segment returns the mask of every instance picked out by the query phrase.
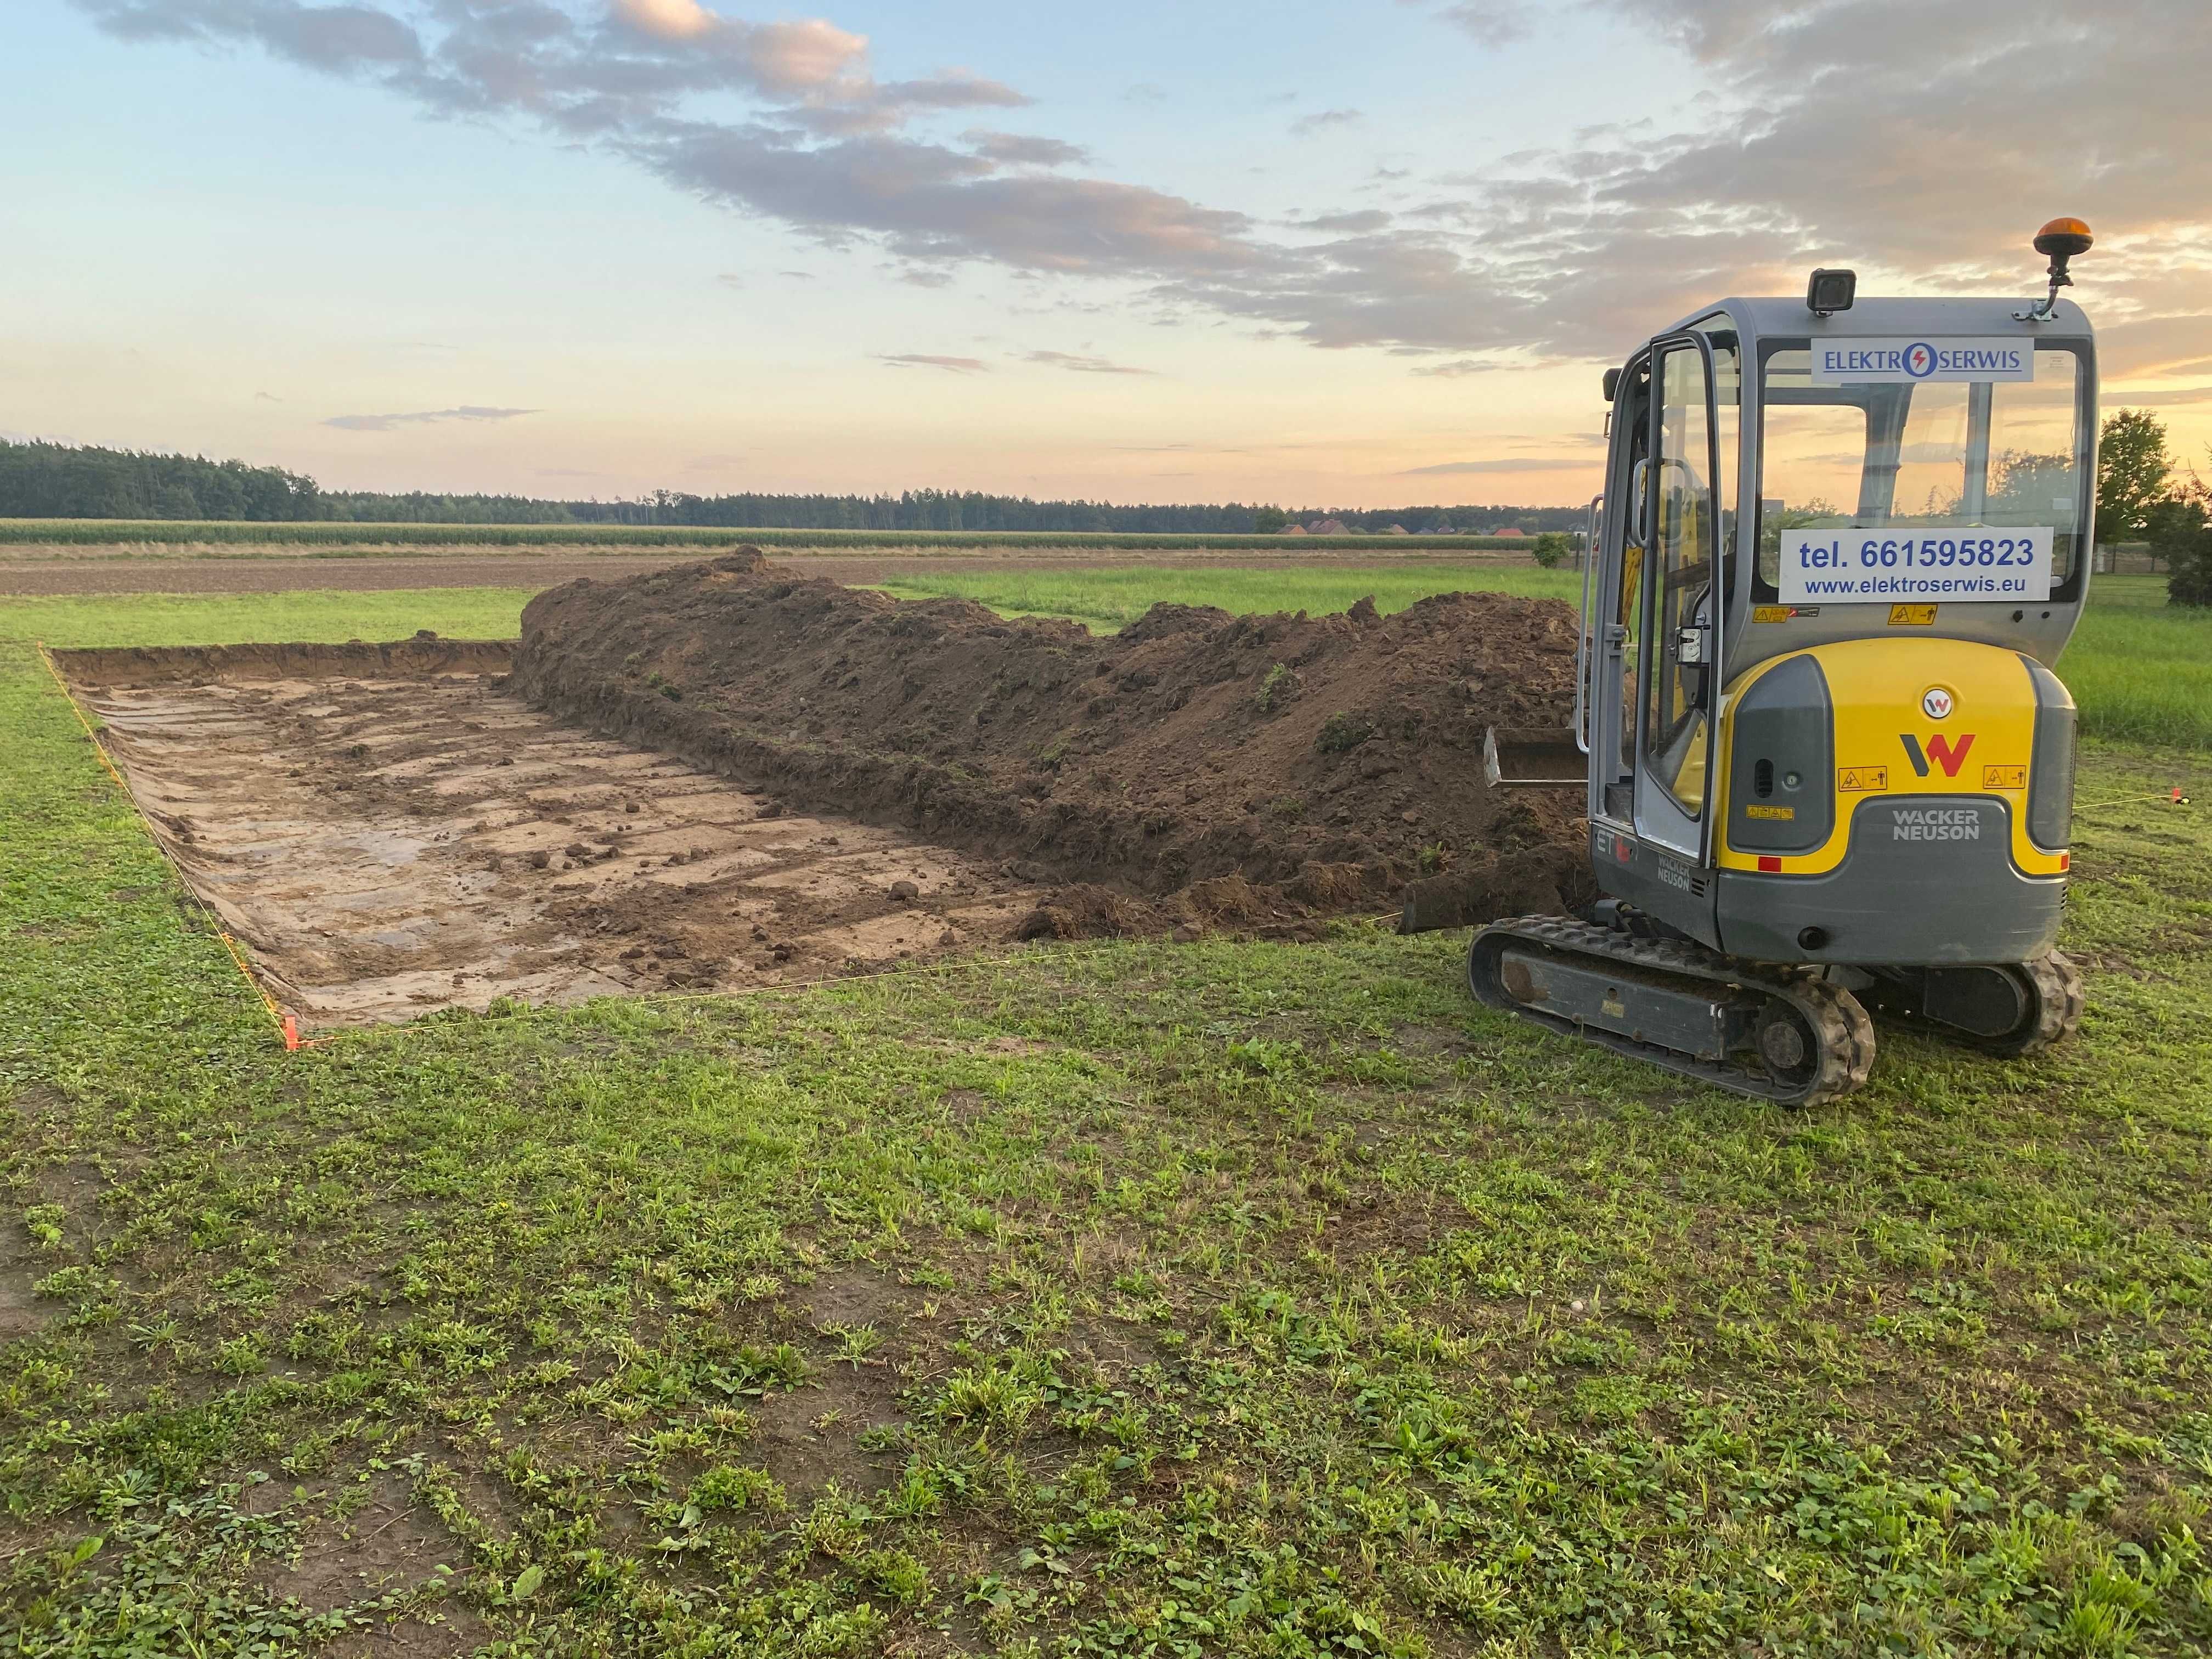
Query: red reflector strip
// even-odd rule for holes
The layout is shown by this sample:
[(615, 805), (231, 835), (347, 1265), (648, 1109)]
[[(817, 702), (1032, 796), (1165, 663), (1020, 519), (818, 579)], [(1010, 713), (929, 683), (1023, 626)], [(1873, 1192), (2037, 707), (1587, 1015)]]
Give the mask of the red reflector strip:
[(2070, 871), (2070, 853), (2060, 854), (2059, 864), (2062, 871)]
[(1783, 860), (1778, 856), (1761, 855), (1758, 860), (1758, 870), (1762, 872), (1780, 872), (1783, 867)]

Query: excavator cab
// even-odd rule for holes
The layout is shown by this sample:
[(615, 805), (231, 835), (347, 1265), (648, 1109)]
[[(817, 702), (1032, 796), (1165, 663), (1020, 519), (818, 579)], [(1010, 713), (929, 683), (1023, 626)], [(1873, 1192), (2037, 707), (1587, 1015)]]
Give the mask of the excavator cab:
[(1499, 732), (1486, 751), (1493, 784), (1583, 787), (1601, 904), (1585, 923), (1529, 918), (1481, 930), (1469, 957), (1473, 988), (1496, 1006), (1744, 1091), (1797, 1103), (1832, 1097), (1862, 1081), (1874, 1048), (1868, 1008), (2004, 1054), (2032, 1052), (2067, 1034), (2080, 1017), (2079, 979), (2053, 949), (2064, 899), (2071, 812), (2074, 704), (2053, 671), (2087, 594), (2098, 424), (2094, 336), (2079, 307), (2057, 297), (2087, 228), (2056, 220), (2036, 240), (2052, 263), (2043, 301), (1858, 299), (1850, 272), (1816, 271), (1804, 299), (1727, 299), (1653, 337), (1606, 377), (1611, 411), (1605, 493), (1593, 507), (1573, 729), (1565, 733)]

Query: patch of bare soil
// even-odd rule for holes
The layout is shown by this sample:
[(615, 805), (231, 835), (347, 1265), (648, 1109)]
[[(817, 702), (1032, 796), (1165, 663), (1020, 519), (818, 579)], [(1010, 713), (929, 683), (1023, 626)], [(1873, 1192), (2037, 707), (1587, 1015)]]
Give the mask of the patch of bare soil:
[(1485, 726), (1564, 725), (1571, 704), (1577, 621), (1566, 605), (1485, 593), (1441, 595), (1386, 618), (1364, 601), (1345, 615), (1245, 617), (1163, 603), (1119, 635), (1097, 638), (1075, 623), (1006, 620), (966, 600), (902, 602), (771, 563), (753, 548), (714, 561), (611, 583), (584, 580), (538, 596), (526, 609), (514, 684), (534, 703), (712, 769), (769, 784), (787, 798), (1013, 860), (1019, 872), (1066, 883), (1024, 925), (1028, 932), (1071, 937), (1199, 921), (1266, 931), (1289, 916), (1385, 908), (1421, 878), (1450, 875), (1455, 921), (1559, 906), (1586, 880), (1580, 827), (1559, 801), (1490, 791), (1480, 760)]
[[(299, 1559), (269, 1561), (256, 1574), (259, 1587), (269, 1595), (292, 1597), (319, 1612), (432, 1582), (440, 1565), (459, 1571), (465, 1553), (432, 1512), (414, 1502), (395, 1480), (386, 1474), (377, 1479), (374, 1498), (362, 1510), (311, 1528)], [(350, 1659), (404, 1655), (425, 1659), (476, 1651), (493, 1632), (472, 1610), (450, 1599), (432, 1603), (428, 1613), (347, 1634), (325, 1651)], [(289, 1487), (281, 1480), (251, 1492), (268, 1491), (266, 1503), (281, 1502)]]
[(484, 1007), (500, 996), (559, 1003), (616, 992), (740, 989), (820, 977), (1005, 940), (1036, 907), (1039, 892), (986, 861), (889, 829), (813, 815), (771, 793), (558, 722), (501, 689), (507, 647), (423, 638), (394, 646), (228, 647), (207, 651), (58, 653), (82, 700), (106, 723), (106, 740), (153, 830), (229, 930), (250, 947), (275, 995), (311, 1027), (405, 1018), (440, 1006)]

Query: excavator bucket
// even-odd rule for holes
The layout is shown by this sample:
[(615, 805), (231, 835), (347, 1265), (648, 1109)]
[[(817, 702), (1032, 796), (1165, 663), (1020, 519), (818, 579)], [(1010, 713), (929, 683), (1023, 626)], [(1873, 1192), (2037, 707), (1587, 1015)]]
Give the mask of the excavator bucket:
[(1492, 727), (1486, 730), (1484, 750), (1485, 775), (1491, 787), (1501, 788), (1548, 787), (1581, 787), (1588, 778), (1588, 763), (1571, 729), (1565, 727)]

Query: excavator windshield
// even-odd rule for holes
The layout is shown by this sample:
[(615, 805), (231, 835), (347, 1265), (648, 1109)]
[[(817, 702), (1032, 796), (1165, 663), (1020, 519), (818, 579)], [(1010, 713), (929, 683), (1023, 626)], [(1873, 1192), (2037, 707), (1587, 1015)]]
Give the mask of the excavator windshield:
[[(1982, 546), (2012, 548), (2007, 531), (2033, 532), (2038, 561), (2048, 535), (2051, 595), (2070, 592), (2081, 564), (2090, 437), (2081, 417), (2081, 364), (2072, 348), (2054, 344), (2034, 351), (2033, 380), (1926, 381), (1915, 384), (1820, 384), (1812, 375), (1808, 349), (1785, 346), (1765, 355), (1762, 372), (1757, 598), (1776, 598), (1786, 538), (1794, 549), (1798, 531), (1883, 532), (1881, 539), (1842, 533), (1832, 544), (1850, 574), (1887, 546), (1893, 585), (1896, 543), (1904, 541), (1908, 563), (1919, 548), (1946, 582), (1966, 558), (2005, 556)], [(1966, 530), (1990, 530), (1989, 538), (1941, 535)], [(1892, 586), (1894, 597), (1911, 597), (1910, 586)]]

